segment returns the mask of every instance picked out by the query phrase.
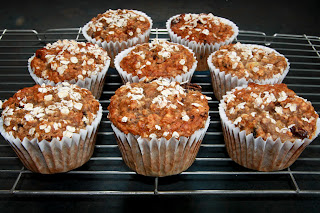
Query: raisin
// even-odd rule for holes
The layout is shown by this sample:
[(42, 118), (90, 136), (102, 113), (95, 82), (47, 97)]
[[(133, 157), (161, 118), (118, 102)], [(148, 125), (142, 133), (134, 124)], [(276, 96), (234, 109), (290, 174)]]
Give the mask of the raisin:
[(201, 92), (202, 88), (200, 85), (192, 83), (183, 83), (185, 84), (181, 84), (181, 85), (184, 89), (189, 90), (197, 91)]
[[(176, 24), (180, 22), (180, 17), (178, 17), (174, 18), (171, 22), (171, 24)], [(184, 15), (183, 13), (182, 15)]]
[(155, 77), (153, 78), (149, 78), (144, 81), (147, 83), (148, 83), (152, 82), (156, 80), (157, 80), (159, 79)]
[(153, 60), (155, 60), (159, 57), (157, 55), (153, 55)]
[(303, 139), (308, 137), (308, 131), (305, 130), (300, 127), (299, 127), (294, 126), (290, 128), (290, 130), (294, 136), (299, 137), (297, 138)]
[(207, 113), (203, 112), (204, 113), (200, 113), (200, 116), (204, 118), (205, 117), (207, 116)]
[(223, 67), (227, 69), (229, 66), (229, 64), (223, 61), (222, 64)]
[(40, 48), (42, 49), (38, 49), (36, 52), (36, 57), (39, 58), (44, 61), (45, 60), (47, 59), (45, 59), (46, 53), (45, 48)]
[(257, 134), (257, 130), (256, 132), (257, 128), (255, 127), (253, 127), (252, 133), (254, 138), (256, 138)]

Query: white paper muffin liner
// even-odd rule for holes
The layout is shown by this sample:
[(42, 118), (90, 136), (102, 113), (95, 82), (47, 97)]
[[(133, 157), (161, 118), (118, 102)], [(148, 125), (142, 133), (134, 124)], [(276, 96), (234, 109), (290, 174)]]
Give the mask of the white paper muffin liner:
[(261, 171), (276, 171), (285, 169), (292, 165), (297, 159), (305, 148), (317, 137), (320, 131), (320, 118), (317, 119), (317, 127), (316, 132), (312, 139), (298, 139), (293, 142), (287, 141), (283, 142), (280, 138), (273, 140), (270, 138), (264, 141), (261, 137), (255, 138), (252, 133), (247, 135), (245, 130), (240, 131), (240, 128), (235, 126), (227, 117), (223, 105), (224, 102), (222, 98), (219, 105), (219, 111), (226, 148), (231, 159), (240, 165), (250, 169)]
[(147, 18), (150, 24), (150, 28), (147, 30), (142, 34), (137, 36), (138, 37), (131, 38), (126, 41), (119, 42), (119, 41), (114, 42), (112, 41), (109, 42), (105, 41), (97, 40), (88, 35), (87, 33), (89, 26), (92, 22), (93, 21), (90, 21), (86, 24), (84, 25), (82, 29), (82, 33), (86, 40), (92, 43), (97, 44), (103, 48), (108, 52), (108, 56), (111, 58), (111, 62), (110, 66), (114, 68), (114, 59), (118, 53), (119, 53), (124, 50), (137, 44), (146, 43), (149, 41), (149, 38), (153, 23), (151, 17), (150, 17), (143, 12), (135, 10), (130, 10), (138, 14)]
[[(133, 83), (137, 83), (137, 82), (146, 80), (146, 77), (140, 78), (138, 76), (134, 76), (132, 73), (128, 73), (124, 70), (121, 68), (120, 63), (124, 57), (125, 57), (136, 47), (134, 46), (122, 51), (116, 56), (114, 61), (115, 67), (121, 77), (124, 84), (128, 82)], [(194, 72), (197, 66), (197, 61), (195, 57), (195, 61), (192, 67), (191, 67), (189, 71), (181, 75), (178, 75), (175, 77), (168, 78), (170, 82), (175, 81), (182, 83), (183, 82), (190, 82), (192, 78)], [(186, 48), (194, 55), (194, 53), (189, 48), (185, 47)]]
[[(70, 81), (64, 81), (69, 83), (70, 84), (74, 84), (82, 88), (85, 88), (91, 91), (91, 92), (96, 99), (100, 98), (102, 93), (106, 75), (110, 65), (110, 59), (108, 59), (105, 65), (102, 69), (102, 70), (97, 72), (97, 75), (91, 75), (91, 77), (86, 77), (84, 80), (78, 79), (78, 82), (74, 79)], [(36, 83), (40, 85), (44, 84), (54, 86), (61, 82), (56, 83), (52, 81), (38, 77), (34, 72), (31, 67), (31, 62), (35, 56), (35, 54), (29, 59), (28, 64), (28, 70), (31, 76)]]
[(81, 129), (79, 133), (73, 133), (72, 138), (64, 137), (59, 141), (56, 137), (50, 142), (43, 140), (39, 142), (37, 138), (29, 139), (25, 137), (22, 142), (19, 138), (15, 138), (7, 133), (3, 127), (3, 119), (0, 117), (0, 132), (14, 150), (19, 158), (26, 168), (33, 172), (45, 174), (50, 174), (66, 172), (81, 166), (89, 160), (93, 153), (99, 124), (102, 116), (102, 107), (100, 106), (97, 115), (93, 122), (84, 129)]
[(210, 44), (198, 43), (194, 41), (191, 41), (175, 34), (171, 29), (171, 23), (173, 19), (179, 16), (179, 14), (168, 19), (166, 23), (166, 28), (168, 31), (171, 41), (177, 43), (184, 45), (191, 49), (192, 49), (195, 54), (198, 61), (198, 65), (197, 66), (196, 71), (204, 71), (208, 70), (208, 68), (207, 59), (210, 54), (216, 50), (218, 50), (220, 46), (225, 45), (230, 43), (237, 37), (239, 32), (238, 28), (235, 23), (227, 19), (221, 17), (217, 17), (221, 20), (226, 24), (232, 27), (233, 32), (235, 33), (229, 38), (225, 40), (227, 41), (216, 43)]
[(275, 50), (261, 45), (249, 44), (245, 44), (245, 45), (263, 49), (269, 52), (270, 51), (276, 52), (279, 55), (284, 57), (287, 63), (287, 67), (284, 69), (283, 73), (279, 76), (274, 76), (273, 78), (261, 80), (250, 80), (252, 79), (247, 80), (244, 78), (240, 78), (240, 79), (236, 76), (232, 76), (231, 74), (227, 74), (223, 71), (221, 71), (217, 68), (216, 68), (212, 62), (212, 57), (215, 53), (216, 51), (211, 54), (210, 55), (207, 60), (209, 66), (210, 74), (211, 76), (213, 89), (215, 96), (218, 100), (222, 99), (222, 96), (226, 94), (226, 92), (231, 91), (233, 88), (244, 85), (248, 85), (248, 83), (252, 82), (260, 84), (280, 84), (286, 76), (289, 71), (290, 65), (289, 61), (286, 57)]
[(114, 131), (121, 154), (124, 161), (128, 167), (137, 173), (146, 176), (161, 177), (179, 174), (189, 168), (194, 161), (206, 132), (210, 122), (210, 117), (208, 117), (204, 127), (198, 130), (188, 138), (186, 137), (172, 138), (168, 140), (164, 138), (142, 138), (139, 136), (130, 134), (125, 134), (112, 124), (113, 131)]

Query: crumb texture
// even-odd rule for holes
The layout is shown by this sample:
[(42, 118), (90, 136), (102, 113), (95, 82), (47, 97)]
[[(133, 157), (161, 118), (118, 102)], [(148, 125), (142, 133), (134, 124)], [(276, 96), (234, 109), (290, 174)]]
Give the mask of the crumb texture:
[(222, 46), (221, 45), (220, 49), (213, 54), (211, 59), (214, 66), (222, 72), (236, 76), (240, 79), (240, 78), (244, 78), (247, 80), (261, 80), (275, 78), (280, 77), (288, 65), (285, 57), (274, 50), (273, 49), (258, 45), (253, 45), (243, 44), (239, 43)]
[(234, 32), (232, 28), (225, 20), (210, 13), (208, 14), (200, 13), (202, 14), (182, 14), (178, 16), (171, 21), (171, 30), (176, 34), (181, 37), (198, 43), (202, 43), (206, 44), (207, 43), (212, 44), (225, 41), (234, 35)]
[(116, 10), (109, 10), (104, 13), (100, 14), (93, 18), (89, 24), (87, 32), (88, 35), (97, 40), (101, 41), (112, 42), (110, 41), (117, 42), (115, 41), (121, 42), (138, 36), (146, 32), (150, 28), (151, 24), (148, 19), (148, 18), (144, 16), (139, 14), (132, 10), (122, 9)]
[(312, 138), (316, 131), (316, 124), (318, 116), (310, 102), (298, 96), (284, 84), (268, 85), (260, 85), (253, 83), (249, 83), (248, 87), (234, 90), (226, 95), (223, 100), (223, 107), (226, 113), (227, 118), (237, 127), (239, 127), (241, 131), (245, 130), (247, 134), (253, 134), (254, 137), (261, 137), (265, 140), (270, 137), (274, 140), (280, 138), (282, 142), (289, 141), (293, 142), (297, 139)]
[(130, 133), (134, 135), (138, 135), (145, 138), (159, 138), (164, 137), (169, 140), (172, 137), (178, 138), (181, 136), (189, 137), (198, 129), (203, 128), (208, 117), (209, 108), (207, 99), (210, 99), (196, 90), (188, 89), (183, 88), (178, 82), (170, 82), (165, 79), (160, 78), (149, 83), (142, 82), (138, 83), (127, 84), (118, 89), (112, 98), (109, 107), (109, 118), (114, 125), (120, 130), (126, 134)]
[(193, 66), (196, 61), (192, 52), (185, 47), (181, 45), (161, 40), (155, 39), (151, 43), (147, 43), (138, 45), (125, 56), (120, 62), (120, 67), (125, 71), (130, 74), (130, 73), (141, 78), (145, 77), (150, 78), (155, 78), (164, 77), (168, 78), (183, 74), (189, 71)]
[(37, 50), (34, 56), (29, 59), (30, 66), (34, 73), (39, 77), (48, 80), (52, 81), (55, 83), (74, 80), (76, 81), (91, 77), (99, 72), (106, 66), (109, 59), (107, 52), (96, 44), (82, 42), (78, 42), (73, 40), (59, 40), (59, 41), (52, 43), (47, 44), (45, 47)]
[(62, 83), (55, 87), (42, 85), (37, 85), (19, 90), (15, 95), (3, 103), (3, 113), (2, 111), (3, 126), (7, 133), (21, 140), (26, 137), (30, 140), (37, 137), (39, 141), (45, 140), (50, 141), (54, 138), (58, 138), (59, 141), (63, 136), (71, 138), (73, 133), (79, 133), (81, 129), (85, 129), (87, 125), (90, 125), (96, 117), (100, 104), (93, 96), (89, 90), (81, 88), (75, 85), (71, 85), (67, 83)]

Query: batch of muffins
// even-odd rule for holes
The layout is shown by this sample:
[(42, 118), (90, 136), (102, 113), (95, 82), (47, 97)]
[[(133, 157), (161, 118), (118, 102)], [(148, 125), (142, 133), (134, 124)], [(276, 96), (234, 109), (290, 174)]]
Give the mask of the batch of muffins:
[[(260, 171), (275, 171), (285, 169), (295, 162), (306, 146), (318, 136), (320, 129), (319, 117), (310, 102), (298, 96), (282, 82), (289, 70), (289, 63), (285, 56), (270, 48), (260, 45), (233, 43), (238, 34), (238, 27), (229, 20), (209, 14), (179, 14), (168, 19), (166, 26), (171, 41), (155, 39), (149, 43), (149, 37), (152, 27), (152, 19), (141, 11), (122, 9), (110, 10), (96, 16), (84, 26), (82, 32), (87, 42), (80, 42), (72, 40), (60, 40), (46, 45), (35, 52), (28, 61), (28, 69), (31, 76), (37, 84), (33, 87), (23, 88), (2, 104), (3, 109), (0, 124), (1, 134), (9, 143), (25, 167), (34, 172), (48, 174), (67, 172), (81, 166), (89, 160), (93, 153), (99, 125), (102, 116), (108, 116), (123, 160), (130, 169), (141, 175), (157, 177), (176, 175), (186, 170), (193, 164), (210, 123), (208, 97), (202, 94), (200, 86), (190, 83), (194, 72), (210, 70), (214, 95), (219, 101), (219, 111), (226, 149), (232, 160), (247, 168)], [(111, 97), (107, 115), (103, 114), (99, 101), (109, 66), (114, 67), (118, 72), (124, 84)]]

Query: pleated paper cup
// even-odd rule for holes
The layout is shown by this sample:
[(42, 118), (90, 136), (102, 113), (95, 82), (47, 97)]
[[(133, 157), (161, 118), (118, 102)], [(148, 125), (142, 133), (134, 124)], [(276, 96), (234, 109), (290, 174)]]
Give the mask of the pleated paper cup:
[(251, 80), (253, 79), (246, 80), (246, 78), (239, 78), (236, 76), (232, 76), (231, 74), (227, 74), (223, 71), (220, 71), (220, 69), (216, 68), (212, 62), (212, 58), (216, 51), (214, 52), (208, 57), (207, 62), (208, 63), (211, 77), (213, 89), (215, 96), (218, 100), (222, 99), (223, 96), (229, 91), (237, 87), (247, 85), (251, 82), (261, 84), (281, 84), (284, 79), (289, 71), (290, 65), (290, 64), (287, 58), (283, 55), (273, 49), (260, 45), (245, 44), (245, 45), (255, 47), (269, 52), (271, 51), (275, 52), (281, 56), (284, 57), (287, 63), (287, 67), (286, 67), (281, 75), (274, 75), (273, 78), (266, 79), (260, 80)]
[(33, 172), (45, 174), (63, 173), (72, 170), (81, 166), (89, 160), (93, 154), (98, 128), (102, 115), (102, 108), (100, 104), (97, 116), (93, 122), (84, 129), (81, 129), (79, 133), (73, 133), (72, 138), (64, 137), (60, 140), (54, 138), (51, 142), (44, 140), (39, 142), (37, 138), (29, 139), (25, 137), (22, 142), (19, 138), (16, 138), (6, 132), (3, 127), (3, 121), (1, 117), (0, 122), (0, 131), (2, 135), (8, 142), (26, 168)]
[(82, 29), (82, 33), (86, 40), (92, 43), (97, 44), (108, 52), (108, 56), (111, 58), (111, 62), (110, 66), (114, 68), (114, 59), (118, 53), (119, 53), (124, 50), (137, 44), (146, 43), (149, 41), (149, 38), (153, 23), (151, 18), (143, 12), (135, 10), (130, 10), (132, 11), (148, 19), (148, 20), (150, 24), (150, 28), (144, 32), (144, 33), (133, 38), (131, 38), (125, 41), (120, 42), (118, 41), (115, 42), (111, 41), (109, 42), (95, 39), (88, 35), (87, 32), (92, 21), (90, 21), (86, 24), (84, 26)]
[(245, 131), (246, 130), (240, 131), (240, 128), (235, 126), (227, 117), (223, 106), (224, 102), (221, 99), (219, 106), (219, 111), (226, 148), (230, 158), (238, 164), (247, 168), (255, 170), (268, 172), (269, 171), (276, 171), (285, 169), (292, 165), (297, 159), (306, 147), (316, 138), (320, 131), (320, 118), (317, 119), (317, 129), (315, 134), (312, 139), (298, 139), (293, 142), (287, 141), (283, 141), (279, 138), (275, 140), (270, 139), (264, 140), (261, 137), (255, 138), (252, 133), (247, 135)]
[(146, 138), (142, 138), (139, 136), (130, 134), (125, 134), (112, 124), (112, 127), (120, 150), (124, 161), (129, 168), (137, 173), (145, 176), (160, 177), (175, 175), (187, 170), (193, 163), (195, 159), (210, 122), (210, 117), (208, 117), (204, 128), (198, 130), (189, 137), (172, 138), (168, 140), (164, 138), (151, 138), (153, 139)]
[[(124, 57), (125, 57), (136, 47), (134, 46), (123, 51), (116, 56), (114, 63), (116, 68), (118, 72), (121, 77), (124, 84), (128, 82), (132, 83), (136, 83), (140, 81), (145, 81), (149, 78), (145, 77), (139, 78), (139, 77), (132, 74), (133, 73), (128, 73), (124, 70), (121, 68), (120, 63)], [(178, 75), (174, 77), (167, 78), (170, 82), (172, 81), (176, 81), (181, 83), (184, 82), (190, 82), (192, 78), (194, 72), (197, 66), (197, 61), (195, 57), (195, 61), (191, 69), (187, 72), (181, 75)], [(186, 47), (190, 52), (194, 54), (190, 49)], [(151, 79), (148, 79), (151, 80), (155, 78), (153, 78)]]
[[(91, 77), (86, 77), (84, 80), (78, 79), (78, 82), (74, 79), (70, 81), (64, 81), (69, 83), (70, 84), (74, 84), (82, 88), (85, 88), (91, 91), (91, 92), (96, 99), (100, 99), (103, 89), (106, 76), (108, 70), (110, 65), (110, 59), (108, 59), (105, 64), (105, 65), (101, 70), (97, 72), (97, 75), (91, 75)], [(30, 65), (31, 62), (35, 56), (34, 54), (29, 60), (28, 65), (28, 70), (30, 75), (36, 83), (40, 85), (44, 84), (48, 85), (55, 86), (61, 82), (56, 83), (52, 81), (39, 77), (35, 74)]]
[(225, 45), (230, 43), (237, 37), (239, 32), (238, 28), (235, 23), (227, 19), (221, 17), (217, 17), (221, 20), (227, 25), (231, 26), (234, 33), (231, 37), (222, 42), (215, 43), (211, 44), (198, 43), (194, 41), (191, 41), (175, 34), (171, 29), (171, 21), (180, 15), (175, 15), (167, 20), (166, 24), (166, 28), (168, 31), (170, 38), (172, 42), (181, 44), (186, 46), (192, 50), (195, 54), (198, 61), (198, 65), (197, 66), (196, 71), (205, 71), (209, 69), (208, 67), (207, 60), (208, 56), (213, 52), (219, 49), (220, 46)]

